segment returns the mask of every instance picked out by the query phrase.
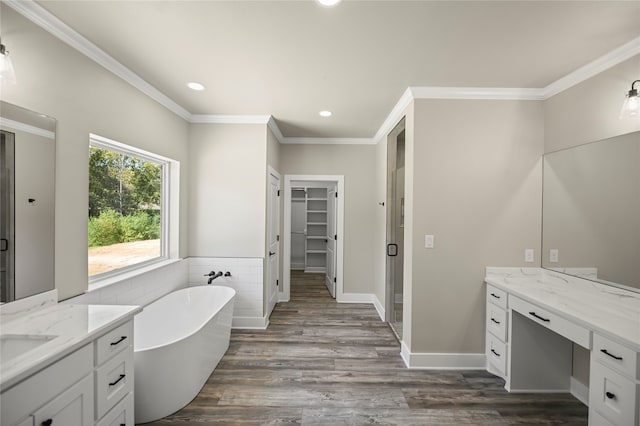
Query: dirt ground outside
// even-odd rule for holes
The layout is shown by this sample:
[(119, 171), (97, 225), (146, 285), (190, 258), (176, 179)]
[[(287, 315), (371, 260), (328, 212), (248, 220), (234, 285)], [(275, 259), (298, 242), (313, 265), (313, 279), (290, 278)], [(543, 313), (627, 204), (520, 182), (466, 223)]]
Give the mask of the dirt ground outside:
[(161, 254), (159, 238), (154, 240), (149, 240), (117, 244), (89, 249), (88, 256), (89, 276), (95, 275), (131, 265), (158, 257)]

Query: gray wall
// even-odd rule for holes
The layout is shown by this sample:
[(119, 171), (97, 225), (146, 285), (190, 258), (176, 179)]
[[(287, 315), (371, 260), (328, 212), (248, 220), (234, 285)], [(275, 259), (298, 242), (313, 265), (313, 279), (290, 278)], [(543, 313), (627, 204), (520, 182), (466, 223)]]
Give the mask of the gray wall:
[(188, 180), (184, 175), (188, 167), (187, 149), (188, 125), (185, 121), (86, 57), (49, 34), (4, 5), (0, 5), (2, 40), (10, 49), (17, 80), (15, 85), (2, 83), (1, 92), (4, 101), (57, 118), (56, 175), (56, 208), (55, 231), (56, 236), (55, 281), (61, 300), (86, 292), (88, 282), (87, 259), (87, 222), (89, 134), (95, 133), (181, 162), (182, 180), (180, 202), (180, 256), (187, 256), (187, 219), (188, 203), (187, 190)]
[(285, 145), (280, 146), (280, 172), (283, 176), (292, 174), (325, 175), (344, 175), (345, 192), (344, 279), (344, 293), (373, 293), (373, 272), (372, 263), (374, 246), (375, 212), (377, 205), (375, 184), (376, 179), (375, 172), (376, 147), (372, 145)]

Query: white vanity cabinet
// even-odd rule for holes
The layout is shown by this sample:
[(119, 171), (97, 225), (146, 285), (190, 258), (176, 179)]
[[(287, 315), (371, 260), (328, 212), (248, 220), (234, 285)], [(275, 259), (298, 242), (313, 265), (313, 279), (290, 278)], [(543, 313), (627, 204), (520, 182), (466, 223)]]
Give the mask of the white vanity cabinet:
[(502, 290), (487, 284), (486, 303), (486, 347), (487, 369), (492, 373), (506, 379), (507, 369), (508, 348), (507, 339), (508, 334), (507, 321), (508, 317), (507, 312), (507, 294)]
[(590, 392), (589, 397), (590, 425), (597, 426), (601, 424), (591, 419), (602, 418), (607, 419), (605, 424), (618, 425), (640, 425), (640, 353), (626, 346), (594, 332), (593, 341), (593, 348), (590, 363)]
[[(572, 392), (589, 406), (589, 426), (640, 426), (640, 302), (640, 294), (607, 286), (575, 277), (571, 277), (535, 268), (487, 268), (486, 321), (486, 348), (487, 370), (505, 379), (505, 388), (511, 392)], [(590, 351), (590, 381), (588, 389), (583, 390), (572, 381), (572, 356), (574, 343)]]
[(124, 323), (110, 328), (78, 349), (3, 391), (0, 396), (0, 423), (4, 426), (81, 426), (89, 425), (134, 426), (133, 399), (133, 322), (131, 318)]

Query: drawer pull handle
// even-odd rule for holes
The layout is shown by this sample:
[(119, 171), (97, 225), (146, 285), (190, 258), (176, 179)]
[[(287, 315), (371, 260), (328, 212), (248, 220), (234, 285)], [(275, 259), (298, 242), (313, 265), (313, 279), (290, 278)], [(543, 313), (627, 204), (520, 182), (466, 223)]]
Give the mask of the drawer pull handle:
[(120, 374), (119, 378), (114, 382), (110, 383), (109, 382), (109, 386), (114, 386), (118, 383), (125, 378), (125, 374)]
[(502, 356), (493, 349), (491, 349), (491, 352), (498, 357)]
[(500, 299), (500, 296), (496, 295), (495, 293), (491, 293), (491, 296), (497, 299)]
[(540, 320), (544, 322), (550, 322), (550, 320), (546, 318), (542, 317), (538, 315), (534, 312), (529, 312), (529, 314)]
[(615, 399), (616, 397), (617, 396), (613, 393), (606, 391), (608, 392), (605, 392), (606, 397), (609, 399)]
[(53, 420), (50, 418), (42, 422), (41, 423), (42, 426), (51, 426), (53, 424)]
[(607, 349), (601, 349), (601, 352), (615, 359), (620, 361), (623, 360), (623, 357), (620, 357), (612, 354), (607, 351)]
[(500, 323), (500, 321), (498, 321), (493, 318), (491, 318), (491, 321), (494, 322), (494, 323), (499, 325)]
[(109, 344), (112, 346), (115, 346), (122, 342), (123, 341), (128, 337), (126, 336), (120, 336), (122, 337), (118, 340)]

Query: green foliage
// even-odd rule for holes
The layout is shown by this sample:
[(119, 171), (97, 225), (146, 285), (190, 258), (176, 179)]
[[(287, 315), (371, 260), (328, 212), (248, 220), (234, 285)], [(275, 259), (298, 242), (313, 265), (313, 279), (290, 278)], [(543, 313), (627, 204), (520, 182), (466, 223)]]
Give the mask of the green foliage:
[(159, 239), (160, 237), (160, 215), (158, 211), (140, 211), (133, 215), (129, 216), (123, 216), (113, 210), (105, 210), (97, 217), (93, 217), (89, 219), (89, 247), (97, 247), (106, 246), (119, 243)]
[(89, 247), (94, 247), (105, 246), (123, 242), (123, 231), (121, 222), (122, 216), (117, 212), (113, 210), (105, 210), (97, 217), (91, 217), (89, 221), (88, 231)]
[(125, 242), (139, 241), (160, 238), (160, 214), (162, 175), (162, 166), (145, 160), (91, 145), (89, 164), (89, 247), (96, 247)]

